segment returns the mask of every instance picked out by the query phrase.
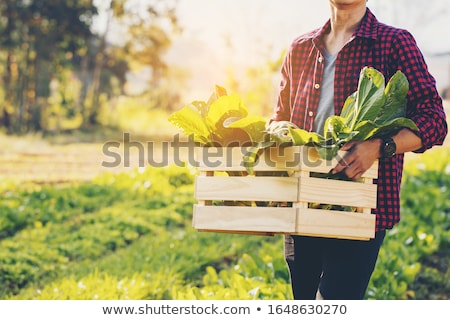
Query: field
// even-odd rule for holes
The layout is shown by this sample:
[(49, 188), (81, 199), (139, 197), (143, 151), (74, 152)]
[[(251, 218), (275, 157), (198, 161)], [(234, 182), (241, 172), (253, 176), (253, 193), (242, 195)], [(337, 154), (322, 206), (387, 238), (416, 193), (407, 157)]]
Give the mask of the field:
[[(68, 137), (44, 138), (38, 136), (18, 137), (0, 136), (0, 241), (2, 248), (0, 255), (0, 298), (5, 299), (291, 299), (289, 279), (284, 261), (281, 236), (268, 237), (205, 233), (194, 231), (191, 226), (194, 171), (188, 167), (175, 166), (172, 148), (165, 154), (162, 142), (149, 145), (146, 141), (141, 148), (131, 143), (112, 150), (121, 155), (121, 164), (109, 167), (104, 164), (112, 162), (111, 154), (105, 153), (105, 142), (89, 143)], [(403, 220), (388, 236), (367, 294), (367, 299), (448, 299), (450, 295), (449, 261), (450, 243), (450, 153), (448, 144), (421, 155), (408, 156), (402, 199)], [(152, 162), (166, 164), (158, 168), (147, 165), (150, 158)], [(186, 159), (188, 149), (180, 151), (179, 159)]]

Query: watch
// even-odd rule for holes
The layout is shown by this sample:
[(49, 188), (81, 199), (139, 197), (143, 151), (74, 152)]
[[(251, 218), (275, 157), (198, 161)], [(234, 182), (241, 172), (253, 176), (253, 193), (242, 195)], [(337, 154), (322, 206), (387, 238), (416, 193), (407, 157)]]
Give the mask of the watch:
[(391, 158), (395, 156), (396, 152), (396, 146), (395, 141), (391, 138), (393, 137), (389, 137), (385, 138), (382, 138), (382, 142), (380, 148), (380, 158)]

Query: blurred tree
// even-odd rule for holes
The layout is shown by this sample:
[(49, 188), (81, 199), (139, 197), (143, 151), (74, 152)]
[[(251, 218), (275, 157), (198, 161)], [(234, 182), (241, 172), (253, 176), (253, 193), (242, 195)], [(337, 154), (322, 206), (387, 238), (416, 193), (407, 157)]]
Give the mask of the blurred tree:
[(5, 0), (0, 3), (0, 43), (1, 49), (6, 51), (6, 65), (3, 80), (3, 87), (5, 91), (5, 99), (0, 108), (2, 123), (8, 132), (18, 133), (41, 130), (41, 116), (46, 105), (50, 92), (50, 80), (57, 75), (59, 68), (69, 66), (74, 55), (88, 45), (87, 41), (91, 36), (90, 26), (92, 17), (97, 12), (91, 0), (68, 1), (60, 0), (41, 1), (37, 0)]
[[(151, 71), (150, 84), (154, 89), (168, 74), (168, 68), (162, 58), (163, 54), (171, 44), (170, 33), (177, 29), (175, 10), (176, 1), (148, 0), (149, 1), (125, 0), (96, 1), (92, 0), (5, 0), (0, 2), (0, 62), (4, 66), (1, 86), (5, 98), (0, 103), (0, 123), (10, 134), (52, 129), (52, 123), (57, 123), (56, 128), (60, 128), (63, 119), (80, 118), (80, 126), (87, 127), (95, 126), (100, 109), (110, 98), (123, 94), (129, 69), (147, 68)], [(106, 25), (104, 29), (96, 33), (93, 22), (99, 12), (99, 5), (106, 9)], [(121, 40), (112, 42), (112, 37)], [(71, 75), (65, 70), (71, 70)]]
[(157, 108), (167, 110), (173, 110), (179, 103), (179, 86), (185, 77), (179, 71), (168, 66), (163, 59), (164, 55), (172, 43), (172, 37), (181, 31), (176, 15), (176, 8), (177, 0), (149, 0), (144, 2), (136, 0), (112, 0), (112, 8), (114, 14), (125, 33), (123, 39), (123, 52), (126, 56), (132, 72), (144, 74), (148, 82), (140, 93), (148, 97), (148, 109)]
[(175, 13), (176, 0), (150, 0), (146, 1), (128, 0), (112, 0), (111, 7), (118, 22), (126, 32), (123, 40), (124, 44), (123, 50), (128, 56), (133, 68), (138, 69), (146, 67), (151, 69), (151, 82), (156, 83), (166, 75), (168, 68), (162, 57), (171, 44), (171, 39), (170, 35), (180, 30), (177, 21)]
[(68, 65), (73, 57), (80, 50), (87, 46), (87, 40), (91, 36), (90, 25), (92, 17), (96, 12), (91, 0), (68, 1), (60, 0), (43, 1), (5, 0), (0, 5), (0, 45), (2, 50), (6, 50), (6, 65), (3, 80), (3, 85), (5, 92), (5, 99), (0, 108), (2, 116), (2, 123), (6, 128), (8, 132), (18, 132), (35, 131), (41, 129), (41, 116), (50, 93), (49, 85), (52, 78), (56, 76), (60, 67)]

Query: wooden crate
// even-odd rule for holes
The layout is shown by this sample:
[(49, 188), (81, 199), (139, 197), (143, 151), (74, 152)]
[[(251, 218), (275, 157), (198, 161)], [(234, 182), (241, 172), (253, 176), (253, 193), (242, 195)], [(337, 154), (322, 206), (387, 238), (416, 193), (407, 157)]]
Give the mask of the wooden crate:
[[(337, 163), (339, 156), (331, 161), (320, 159), (314, 148), (299, 146), (275, 148), (266, 149), (260, 157), (255, 167), (255, 175), (246, 175), (242, 157), (248, 148), (242, 147), (219, 148), (215, 147), (196, 148), (196, 163), (200, 172), (195, 181), (195, 197), (198, 203), (194, 205), (193, 220), (193, 227), (200, 231), (253, 234), (258, 235), (289, 234), (350, 239), (367, 240), (374, 237), (375, 229), (375, 215), (371, 213), (371, 209), (376, 207), (377, 187), (373, 182), (378, 173), (378, 163), (374, 164), (364, 175), (361, 181), (345, 181), (313, 177), (319, 173), (328, 173)], [(319, 203), (358, 208), (357, 212), (309, 208), (309, 203)], [(289, 207), (266, 207), (254, 205), (256, 201), (269, 201), (293, 204)], [(254, 204), (250, 206), (214, 205), (217, 200), (231, 201), (248, 201)]]

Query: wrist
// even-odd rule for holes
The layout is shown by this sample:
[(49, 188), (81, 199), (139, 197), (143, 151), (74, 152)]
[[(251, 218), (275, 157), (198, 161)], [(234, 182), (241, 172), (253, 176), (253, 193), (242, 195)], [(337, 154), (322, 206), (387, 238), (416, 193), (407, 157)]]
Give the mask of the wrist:
[(376, 138), (371, 140), (375, 141), (374, 142), (376, 147), (377, 153), (377, 159), (380, 159), (382, 157), (382, 153), (381, 151), (383, 143), (383, 140), (380, 138)]
[(379, 158), (391, 158), (395, 156), (396, 152), (397, 149), (396, 144), (392, 137), (384, 137), (379, 139), (380, 141), (379, 154)]

